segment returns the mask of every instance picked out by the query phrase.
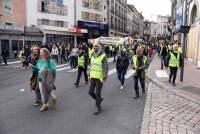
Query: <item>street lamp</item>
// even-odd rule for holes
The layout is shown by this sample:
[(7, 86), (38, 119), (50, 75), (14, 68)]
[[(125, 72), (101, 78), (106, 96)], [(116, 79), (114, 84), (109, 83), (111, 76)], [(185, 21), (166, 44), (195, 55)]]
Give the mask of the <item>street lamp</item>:
[(184, 61), (186, 56), (186, 52), (184, 51), (186, 51), (187, 39), (187, 34), (189, 31), (190, 27), (188, 26), (187, 25), (187, 8), (188, 10), (187, 6), (188, 2), (187, 4), (187, 0), (185, 0), (184, 11), (184, 21), (182, 26), (181, 27), (181, 32), (184, 34), (183, 39), (182, 55), (181, 59), (182, 57), (182, 64), (180, 76), (180, 81), (183, 82), (184, 70)]

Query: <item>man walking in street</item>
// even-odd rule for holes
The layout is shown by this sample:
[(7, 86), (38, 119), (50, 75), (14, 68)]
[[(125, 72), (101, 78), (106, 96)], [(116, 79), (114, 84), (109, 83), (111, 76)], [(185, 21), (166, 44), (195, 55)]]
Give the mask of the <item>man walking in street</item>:
[(166, 57), (168, 53), (168, 50), (166, 44), (165, 44), (161, 45), (160, 55), (161, 57), (161, 71), (163, 68), (166, 64)]
[(1, 54), (2, 58), (4, 62), (5, 66), (7, 66), (7, 58), (9, 54), (8, 55), (8, 50), (4, 48), (3, 47)]
[(24, 63), (25, 67), (28, 67), (28, 64), (30, 60), (31, 54), (31, 50), (28, 45), (25, 45), (24, 54)]
[(101, 93), (102, 87), (105, 82), (107, 78), (108, 72), (108, 62), (106, 54), (105, 54), (101, 48), (99, 43), (95, 42), (93, 46), (94, 50), (94, 52), (91, 58), (91, 64), (89, 76), (91, 80), (90, 81), (89, 94), (96, 102), (96, 108), (94, 112), (95, 115), (99, 115), (97, 114), (101, 113), (101, 102), (104, 100), (101, 97)]
[(80, 47), (79, 49), (78, 62), (78, 74), (76, 83), (73, 85), (76, 85), (77, 88), (79, 86), (80, 78), (83, 71), (85, 78), (85, 84), (88, 84), (88, 78), (87, 71), (88, 61), (88, 57), (87, 53), (83, 50), (84, 49)]
[(134, 99), (138, 99), (139, 97), (139, 93), (138, 80), (140, 80), (140, 83), (142, 88), (142, 92), (144, 95), (145, 91), (145, 81), (146, 73), (148, 66), (148, 59), (147, 57), (143, 55), (143, 48), (139, 47), (138, 47), (136, 51), (136, 55), (133, 56), (132, 61), (132, 66), (134, 73), (134, 85), (136, 97), (135, 95)]

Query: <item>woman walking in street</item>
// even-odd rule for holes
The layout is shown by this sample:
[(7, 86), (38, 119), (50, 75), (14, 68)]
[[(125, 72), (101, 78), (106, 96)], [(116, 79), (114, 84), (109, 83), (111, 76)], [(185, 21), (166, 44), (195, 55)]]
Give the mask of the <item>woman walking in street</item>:
[[(36, 97), (36, 101), (34, 105), (36, 106), (34, 107), (37, 107), (41, 105), (42, 103), (40, 91), (39, 87), (38, 78), (38, 73), (33, 71), (30, 79), (30, 84), (31, 90), (34, 90), (35, 92)], [(39, 47), (34, 45), (32, 48), (33, 54), (31, 56), (30, 60), (30, 64), (33, 64), (31, 65), (36, 66), (38, 59), (39, 61), (40, 55), (40, 49)]]
[(129, 64), (129, 59), (126, 53), (126, 49), (123, 49), (121, 52), (121, 53), (120, 57), (119, 55), (117, 59), (116, 68), (117, 72), (119, 81), (121, 82), (121, 86), (120, 89), (123, 90), (124, 89), (124, 85), (125, 75), (127, 71)]
[(51, 104), (52, 108), (54, 108), (56, 106), (57, 98), (53, 92), (51, 91), (56, 89), (54, 82), (55, 82), (56, 74), (56, 70), (55, 63), (51, 58), (49, 50), (45, 48), (42, 48), (40, 52), (40, 58), (37, 63), (36, 66), (30, 65), (33, 69), (34, 73), (38, 72), (39, 87), (42, 100), (43, 105), (42, 106), (40, 110), (42, 112), (48, 110), (48, 106), (49, 98), (52, 97)]

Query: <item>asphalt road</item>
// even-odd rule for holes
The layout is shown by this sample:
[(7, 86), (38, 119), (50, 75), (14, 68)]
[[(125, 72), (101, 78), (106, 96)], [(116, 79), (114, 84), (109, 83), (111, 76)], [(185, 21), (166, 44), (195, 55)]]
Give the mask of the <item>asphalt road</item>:
[(94, 102), (88, 94), (88, 85), (83, 85), (84, 81), (82, 76), (80, 88), (75, 88), (74, 83), (78, 72), (69, 72), (70, 68), (66, 65), (58, 67), (57, 78), (56, 83), (57, 89), (55, 92), (58, 98), (58, 103), (56, 109), (49, 109), (47, 112), (41, 113), (37, 107), (36, 109), (33, 105), (35, 100), (34, 93), (30, 91), (28, 84), (28, 78), (31, 72), (30, 69), (21, 68), (19, 64), (10, 65), (9, 67), (0, 66), (0, 134), (139, 134), (141, 126), (145, 100), (145, 95), (141, 96), (141, 98), (137, 100), (133, 99), (134, 92), (133, 91), (133, 79), (129, 70), (125, 84), (125, 90), (119, 90), (120, 86), (115, 69), (115, 64), (111, 62), (109, 64), (109, 77), (102, 91), (102, 96), (104, 100), (102, 104), (103, 112), (99, 115), (93, 115), (94, 106)]

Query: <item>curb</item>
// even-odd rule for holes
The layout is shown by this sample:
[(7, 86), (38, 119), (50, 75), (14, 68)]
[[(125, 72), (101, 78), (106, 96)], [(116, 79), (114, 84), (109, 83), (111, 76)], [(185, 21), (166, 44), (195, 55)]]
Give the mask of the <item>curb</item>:
[[(195, 103), (200, 104), (199, 100), (193, 99), (195, 98), (190, 97), (187, 95), (183, 93), (182, 93), (178, 90), (175, 89), (177, 88), (173, 89), (172, 89), (168, 86), (162, 82), (161, 82), (157, 79), (151, 76), (148, 76), (149, 81), (156, 85), (162, 89), (166, 89), (167, 90), (173, 94), (174, 94), (184, 99), (188, 99), (186, 100), (191, 101)], [(151, 68), (152, 64), (149, 65), (148, 74), (150, 74), (149, 70), (151, 70)], [(153, 63), (153, 61), (155, 57), (154, 57), (152, 61)]]

